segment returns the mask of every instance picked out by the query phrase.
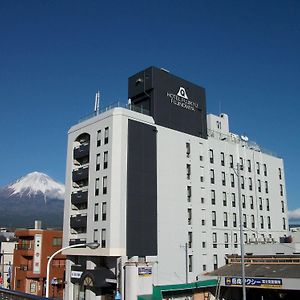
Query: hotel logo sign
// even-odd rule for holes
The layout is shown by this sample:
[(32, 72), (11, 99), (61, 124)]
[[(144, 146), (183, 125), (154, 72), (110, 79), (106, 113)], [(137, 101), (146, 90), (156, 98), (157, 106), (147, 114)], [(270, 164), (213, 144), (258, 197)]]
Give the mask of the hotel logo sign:
[(189, 100), (186, 90), (184, 87), (179, 87), (177, 94), (167, 92), (167, 96), (170, 100), (170, 104), (171, 103), (175, 105), (180, 106), (185, 109), (189, 110), (194, 111), (198, 108), (198, 103), (195, 102), (191, 100)]

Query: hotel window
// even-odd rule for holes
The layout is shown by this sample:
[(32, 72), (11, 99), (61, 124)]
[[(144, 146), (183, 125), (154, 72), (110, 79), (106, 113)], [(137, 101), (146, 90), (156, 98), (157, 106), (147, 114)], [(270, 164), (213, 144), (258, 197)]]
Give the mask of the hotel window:
[(266, 198), (266, 210), (269, 211), (270, 211), (270, 207), (269, 198)]
[(253, 178), (249, 177), (249, 190), (252, 191), (253, 186), (252, 179)]
[(223, 213), (224, 221), (224, 227), (227, 227), (228, 225), (228, 216), (227, 212), (225, 212)]
[(243, 214), (243, 227), (246, 228), (247, 228), (247, 218), (246, 214)]
[(242, 208), (246, 208), (246, 199), (245, 195), (242, 195)]
[(101, 232), (101, 247), (104, 248), (106, 247), (106, 229), (102, 229)]
[(107, 194), (107, 176), (104, 176), (102, 180), (103, 194)]
[(263, 210), (263, 208), (262, 197), (259, 197), (259, 210)]
[(189, 159), (190, 153), (190, 143), (186, 143), (186, 155)]
[(99, 194), (99, 188), (100, 190), (99, 182), (99, 178), (96, 178), (95, 183), (95, 196), (98, 196)]
[(104, 144), (108, 144), (109, 136), (109, 127), (106, 127), (104, 133)]
[(244, 189), (245, 187), (244, 176), (241, 176), (241, 189)]
[(250, 196), (250, 208), (253, 209), (254, 209), (254, 203), (253, 196)]
[(265, 181), (265, 193), (268, 193), (268, 189), (269, 191), (268, 187), (268, 183), (269, 182)]
[(229, 238), (228, 233), (224, 233), (224, 240), (225, 248), (228, 248)]
[(237, 217), (236, 213), (233, 213), (233, 227), (237, 227)]
[(213, 267), (215, 271), (218, 267), (218, 258), (216, 254), (214, 254), (213, 257)]
[(98, 130), (97, 133), (97, 147), (101, 146), (101, 130)]
[(206, 222), (205, 223), (205, 219), (202, 219), (201, 222), (202, 225), (204, 226)]
[(269, 215), (267, 218), (268, 229), (271, 229), (271, 219)]
[(251, 172), (251, 161), (249, 160), (247, 160), (248, 166), (248, 172)]
[(100, 154), (97, 154), (96, 157), (96, 171), (99, 171), (100, 169)]
[(279, 178), (281, 181), (282, 177), (282, 172), (281, 168), (278, 169), (279, 173)]
[(204, 205), (205, 201), (204, 196), (203, 198), (202, 196), (200, 200), (202, 205), (203, 203)]
[(227, 196), (226, 192), (224, 192), (222, 193), (223, 197), (223, 206), (227, 206)]
[(94, 242), (98, 242), (98, 229), (94, 229), (94, 231), (93, 238)]
[(188, 248), (192, 248), (192, 232), (188, 232)]
[(261, 192), (261, 181), (262, 180), (258, 179), (258, 192)]
[(234, 233), (234, 247), (237, 248), (238, 246), (238, 237), (237, 233)]
[(107, 215), (107, 204), (108, 203), (104, 202), (102, 204), (102, 221), (106, 221)]
[(266, 164), (263, 164), (264, 177), (265, 176), (267, 176), (267, 168)]
[(187, 186), (187, 201), (190, 202), (191, 200), (192, 189), (191, 186)]
[(188, 208), (187, 213), (188, 211), (188, 225), (191, 225), (192, 223), (192, 209)]
[(215, 182), (214, 170), (212, 168), (210, 171), (210, 180), (213, 185)]
[(207, 269), (205, 264), (203, 264), (202, 267), (203, 271), (207, 271), (205, 270)]
[(280, 184), (280, 195), (283, 196), (283, 186), (284, 185)]
[(211, 201), (212, 205), (215, 205), (216, 201), (215, 200), (215, 190), (211, 190)]
[(104, 154), (103, 165), (103, 169), (107, 169), (108, 165), (108, 151), (105, 151)]
[(235, 183), (234, 174), (230, 174), (231, 182), (231, 187), (234, 187), (235, 185)]
[(251, 215), (251, 227), (254, 228), (255, 228), (255, 219), (254, 215)]
[(206, 248), (206, 242), (203, 241), (202, 244), (202, 248)]
[(221, 166), (225, 166), (225, 157), (224, 152), (221, 152)]
[(201, 154), (199, 157), (200, 161), (203, 161), (203, 156)]
[(244, 233), (244, 240), (246, 244), (248, 240), (248, 236), (247, 233)]
[(244, 168), (243, 158), (241, 156), (240, 158), (240, 170), (243, 170)]
[(98, 221), (99, 208), (99, 204), (97, 203), (95, 203), (94, 208), (94, 221)]
[(192, 272), (193, 268), (193, 256), (191, 255), (187, 256), (189, 257), (189, 267), (188, 265), (189, 269), (189, 272)]
[(229, 156), (230, 164), (230, 168), (233, 168), (234, 164), (233, 159), (233, 155), (231, 155)]
[(209, 150), (209, 155), (210, 163), (214, 163), (214, 154), (212, 149)]
[(281, 208), (283, 214), (285, 211), (284, 201), (281, 201)]
[(213, 239), (213, 248), (217, 248), (217, 233), (215, 232), (213, 232), (213, 237), (212, 235)]
[(286, 230), (286, 221), (284, 217), (283, 220), (283, 230)]
[(216, 211), (212, 211), (212, 226), (216, 226)]
[(231, 194), (232, 198), (232, 207), (236, 207), (236, 200), (235, 193), (233, 193)]
[(226, 185), (226, 181), (225, 172), (220, 173), (222, 174), (222, 185), (225, 186)]
[(264, 220), (263, 216), (260, 216), (260, 226), (262, 230), (264, 227)]
[(191, 165), (189, 164), (186, 165), (187, 179), (190, 180), (191, 174)]
[(258, 176), (260, 173), (260, 163), (258, 162), (256, 163), (257, 171)]

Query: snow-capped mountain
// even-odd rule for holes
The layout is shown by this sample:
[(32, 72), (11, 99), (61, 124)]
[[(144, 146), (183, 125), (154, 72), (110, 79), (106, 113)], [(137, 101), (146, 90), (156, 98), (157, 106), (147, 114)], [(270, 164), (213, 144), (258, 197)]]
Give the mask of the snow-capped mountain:
[(32, 197), (37, 195), (41, 193), (44, 195), (44, 199), (51, 198), (59, 199), (63, 200), (64, 196), (65, 188), (63, 184), (57, 182), (47, 175), (43, 173), (37, 172), (32, 172), (22, 177), (12, 184), (6, 187), (11, 192), (10, 196), (14, 195), (18, 195), (20, 197), (25, 196)]
[(31, 228), (35, 220), (41, 220), (44, 227), (62, 227), (63, 218), (64, 194), (65, 190), (64, 185), (56, 181), (44, 173), (36, 172), (32, 172), (22, 177), (11, 184), (0, 188), (0, 227), (24, 227)]

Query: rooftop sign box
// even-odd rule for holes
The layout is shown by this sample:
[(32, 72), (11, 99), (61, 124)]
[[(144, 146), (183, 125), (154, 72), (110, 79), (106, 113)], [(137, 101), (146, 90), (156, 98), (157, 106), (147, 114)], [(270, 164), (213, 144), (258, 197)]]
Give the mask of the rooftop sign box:
[(206, 106), (205, 93), (205, 89), (190, 82), (169, 73), (164, 70), (153, 67), (150, 67), (136, 74), (129, 78), (128, 87), (128, 96), (131, 100), (132, 104), (150, 112), (150, 115), (154, 118), (155, 122), (159, 125), (203, 138), (207, 138)]

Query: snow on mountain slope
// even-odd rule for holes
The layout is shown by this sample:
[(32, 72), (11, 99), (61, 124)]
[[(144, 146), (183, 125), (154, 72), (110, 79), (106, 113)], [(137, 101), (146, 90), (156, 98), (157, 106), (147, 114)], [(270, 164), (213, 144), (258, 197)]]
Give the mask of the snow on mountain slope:
[(47, 198), (54, 198), (63, 200), (64, 198), (65, 188), (63, 184), (57, 182), (47, 175), (43, 173), (37, 172), (32, 172), (23, 177), (19, 179), (14, 183), (6, 187), (10, 192), (10, 196), (17, 195), (21, 197), (25, 196), (33, 197), (41, 193), (44, 195), (45, 202)]

